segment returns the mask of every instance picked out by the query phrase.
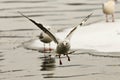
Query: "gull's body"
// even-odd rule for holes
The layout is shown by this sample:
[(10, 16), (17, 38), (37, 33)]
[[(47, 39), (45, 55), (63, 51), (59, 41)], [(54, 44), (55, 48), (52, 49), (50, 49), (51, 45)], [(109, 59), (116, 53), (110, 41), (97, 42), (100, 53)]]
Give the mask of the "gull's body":
[[(76, 29), (77, 29), (78, 25), (71, 30), (64, 40), (59, 40), (46, 28), (41, 24), (36, 22), (33, 20), (22, 14), (22, 15), (28, 19), (37, 26), (44, 32), (57, 44), (56, 49), (56, 53), (58, 54), (59, 58), (60, 66), (62, 64), (61, 57), (62, 54), (67, 56), (68, 60), (69, 61), (70, 61), (70, 57), (68, 56), (70, 49), (70, 40), (73, 33)], [(85, 18), (83, 20), (79, 25), (83, 25), (92, 14), (89, 15)]]
[(41, 42), (46, 43), (50, 43), (52, 40), (46, 33), (42, 32), (41, 31), (39, 38)]
[(46, 50), (45, 44), (49, 44), (49, 51), (51, 51), (51, 49), (50, 45), (52, 41), (52, 40), (46, 33), (42, 32), (41, 32), (39, 36), (38, 36), (41, 42), (43, 42), (44, 46), (44, 53)]
[(69, 41), (62, 41), (61, 43), (60, 41), (56, 48), (56, 53), (66, 55), (64, 54), (68, 53), (69, 49), (70, 49), (70, 45)]
[(106, 16), (106, 22), (108, 22), (108, 15), (112, 15), (112, 22), (114, 22), (114, 18), (115, 6), (117, 0), (110, 0), (106, 2), (103, 4), (103, 12)]

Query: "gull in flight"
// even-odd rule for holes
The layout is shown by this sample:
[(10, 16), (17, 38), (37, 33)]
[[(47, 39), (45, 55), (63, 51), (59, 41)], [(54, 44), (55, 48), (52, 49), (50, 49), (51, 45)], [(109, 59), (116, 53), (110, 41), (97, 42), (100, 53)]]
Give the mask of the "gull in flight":
[(112, 22), (116, 21), (114, 19), (115, 6), (116, 2), (118, 1), (116, 0), (110, 0), (106, 2), (102, 5), (103, 12), (106, 16), (106, 22), (110, 22), (108, 20), (108, 15), (112, 15)]
[[(45, 44), (49, 44), (49, 53), (53, 49), (50, 47), (50, 44), (52, 41), (51, 37), (48, 36), (46, 33), (43, 32), (43, 31), (40, 34), (39, 36), (37, 36), (40, 39), (41, 42), (43, 42), (44, 45), (44, 53), (46, 52), (47, 49), (46, 49)], [(28, 17), (22, 14), (21, 12), (18, 11), (18, 13), (20, 13), (22, 16), (26, 17), (27, 19), (29, 19)], [(50, 27), (47, 28), (49, 30), (51, 29)], [(39, 28), (39, 27), (38, 27)], [(44, 55), (45, 55), (45, 54)]]
[(59, 57), (59, 62), (61, 66), (62, 64), (61, 57), (62, 53), (64, 56), (65, 54), (68, 59), (68, 61), (70, 61), (70, 57), (68, 56), (70, 49), (70, 40), (73, 33), (77, 28), (79, 25), (81, 26), (85, 24), (86, 22), (90, 17), (93, 13), (90, 14), (82, 20), (82, 22), (78, 25), (73, 28), (69, 33), (64, 40), (59, 40), (54, 36), (52, 32), (51, 32), (41, 24), (39, 23), (38, 23), (32, 19), (31, 19), (28, 17), (22, 14), (24, 17), (25, 17), (37, 26), (45, 33), (54, 41), (57, 45), (55, 50)]

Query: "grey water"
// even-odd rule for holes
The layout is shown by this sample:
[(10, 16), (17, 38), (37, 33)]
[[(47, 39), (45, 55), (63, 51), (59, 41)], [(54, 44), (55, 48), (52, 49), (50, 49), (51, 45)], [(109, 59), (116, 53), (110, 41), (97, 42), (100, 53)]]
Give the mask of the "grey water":
[[(89, 20), (86, 25), (92, 24), (101, 21), (105, 21), (105, 17), (102, 12), (102, 3), (106, 1), (107, 0), (0, 0), (0, 80), (53, 80), (104, 80), (119, 80), (120, 78), (120, 52), (113, 52), (109, 53), (89, 51), (83, 50), (78, 51), (77, 53), (73, 54), (70, 55), (71, 59), (70, 63), (67, 60), (64, 56), (62, 57), (63, 65), (59, 65), (59, 61), (58, 58), (50, 57), (52, 58), (48, 57), (44, 58), (44, 54), (37, 51), (31, 50), (27, 50), (22, 47), (18, 48), (14, 48), (22, 43), (32, 39), (33, 39), (37, 38), (35, 36), (39, 35), (40, 30), (33, 24), (26, 19), (21, 16), (17, 11), (19, 11), (23, 13), (33, 19), (47, 26), (52, 26), (53, 30), (60, 31), (65, 28), (72, 27), (75, 25), (79, 24), (82, 19), (83, 18), (87, 15), (92, 12), (94, 12), (93, 16)], [(116, 9), (115, 18), (119, 19), (120, 18), (119, 13), (120, 15), (120, 4), (119, 0), (117, 6), (116, 4)]]

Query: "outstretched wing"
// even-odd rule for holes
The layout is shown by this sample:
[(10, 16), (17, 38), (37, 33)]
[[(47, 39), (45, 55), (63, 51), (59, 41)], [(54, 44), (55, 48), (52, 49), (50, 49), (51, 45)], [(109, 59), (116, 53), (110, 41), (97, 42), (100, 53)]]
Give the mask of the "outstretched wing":
[(91, 13), (83, 19), (80, 24), (74, 27), (66, 37), (65, 39), (71, 40), (70, 39), (73, 33), (77, 28), (79, 25), (81, 26), (86, 23), (89, 18), (90, 18), (93, 13)]
[(79, 26), (77, 26), (73, 28), (66, 37), (65, 39), (71, 40), (70, 39), (73, 33), (77, 28)]
[(92, 15), (94, 13), (91, 13), (83, 19), (80, 24), (80, 26), (84, 25), (87, 21)]
[(36, 22), (37, 21), (35, 21), (24, 15), (20, 12), (19, 11), (20, 14), (29, 20), (42, 30), (44, 32), (51, 37), (51, 40), (52, 38), (54, 42), (58, 44), (58, 41), (54, 35), (41, 24)]

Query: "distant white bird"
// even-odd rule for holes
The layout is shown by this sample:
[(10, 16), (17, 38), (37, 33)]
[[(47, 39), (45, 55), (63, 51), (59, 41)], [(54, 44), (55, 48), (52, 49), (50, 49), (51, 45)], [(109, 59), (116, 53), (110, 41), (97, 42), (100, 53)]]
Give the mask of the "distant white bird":
[[(24, 15), (24, 17), (25, 17), (37, 26), (45, 33), (57, 44), (56, 50), (56, 54), (57, 53), (59, 57), (59, 61), (60, 65), (62, 65), (61, 56), (62, 54), (67, 56), (68, 60), (69, 61), (70, 61), (70, 57), (68, 56), (70, 49), (70, 39), (74, 31), (77, 29), (78, 25), (73, 28), (70, 32), (66, 37), (64, 40), (59, 40), (46, 28), (41, 24), (36, 22), (33, 20)], [(84, 23), (85, 25), (85, 23), (92, 14), (92, 13), (88, 15), (88, 16), (83, 19), (83, 21), (79, 24), (81, 27)]]
[(106, 22), (108, 22), (108, 15), (112, 15), (112, 22), (116, 21), (114, 19), (115, 6), (115, 5), (117, 1), (118, 0), (110, 0), (106, 2), (105, 2), (102, 7), (103, 11), (103, 12), (106, 16)]
[[(46, 49), (45, 44), (49, 44), (49, 53), (51, 51), (51, 47), (50, 44), (52, 41), (52, 40), (46, 33), (42, 32), (41, 32), (39, 36), (38, 36), (41, 42), (43, 42), (44, 46), (44, 52), (46, 52)], [(30, 19), (24, 15), (20, 12), (18, 10), (18, 14), (19, 12), (20, 14), (28, 19)], [(50, 27), (46, 28), (49, 30), (50, 30)], [(38, 28), (39, 28), (39, 27), (38, 26)]]

